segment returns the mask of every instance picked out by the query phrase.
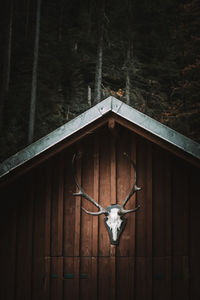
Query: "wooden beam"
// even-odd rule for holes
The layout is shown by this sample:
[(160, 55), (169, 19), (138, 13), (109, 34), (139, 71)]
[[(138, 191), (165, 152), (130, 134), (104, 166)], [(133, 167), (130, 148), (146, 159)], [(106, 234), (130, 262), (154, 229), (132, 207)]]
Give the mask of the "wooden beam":
[(113, 137), (113, 138), (117, 139), (118, 138), (117, 125), (115, 119), (112, 117), (111, 116), (108, 120), (108, 126), (109, 130)]
[(108, 128), (111, 130), (115, 129), (115, 127), (116, 123), (114, 118), (109, 118), (108, 121)]

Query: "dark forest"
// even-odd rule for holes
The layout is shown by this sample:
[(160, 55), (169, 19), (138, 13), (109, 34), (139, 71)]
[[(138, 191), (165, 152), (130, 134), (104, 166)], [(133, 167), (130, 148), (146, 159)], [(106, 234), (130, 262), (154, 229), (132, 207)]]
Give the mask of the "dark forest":
[(111, 95), (183, 134), (199, 142), (200, 113), (200, 7), (197, 0), (180, 1), (176, 0), (117, 0), (97, 1), (87, 0), (83, 1), (45, 0), (7, 0), (1, 4), (0, 15), (1, 28), (0, 43), (0, 142), (0, 157), (1, 161), (19, 150), (65, 123), (105, 98)]

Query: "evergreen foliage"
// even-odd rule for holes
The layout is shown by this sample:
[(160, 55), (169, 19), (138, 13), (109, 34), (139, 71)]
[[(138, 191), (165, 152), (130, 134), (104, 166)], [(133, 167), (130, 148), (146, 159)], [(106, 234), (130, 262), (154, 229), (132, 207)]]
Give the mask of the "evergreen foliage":
[[(99, 33), (99, 27), (103, 28), (103, 44), (101, 94), (101, 100), (112, 95), (165, 124), (200, 142), (199, 130), (200, 118), (200, 88), (200, 35), (200, 9), (197, 0), (186, 0), (182, 2), (175, 0), (133, 0), (116, 1), (110, 0), (105, 2), (104, 10), (100, 9), (102, 1), (85, 0), (65, 1), (43, 0), (41, 10), (39, 54), (37, 77), (37, 96), (35, 130), (35, 140), (50, 132), (87, 109), (94, 104), (95, 92), (95, 75), (98, 57)], [(1, 78), (0, 109), (2, 114), (0, 142), (1, 146), (0, 155), (1, 161), (27, 145), (31, 91), (35, 35), (36, 9), (36, 0), (20, 1), (10, 0), (1, 5), (0, 15), (2, 32), (0, 37), (1, 47), (0, 58)], [(8, 92), (4, 78), (7, 73), (7, 59), (9, 31), (9, 22), (12, 17), (12, 35), (10, 69), (10, 82)], [(88, 96), (89, 89), (91, 93), (91, 104)], [(11, 5), (13, 5), (13, 13), (11, 16)]]

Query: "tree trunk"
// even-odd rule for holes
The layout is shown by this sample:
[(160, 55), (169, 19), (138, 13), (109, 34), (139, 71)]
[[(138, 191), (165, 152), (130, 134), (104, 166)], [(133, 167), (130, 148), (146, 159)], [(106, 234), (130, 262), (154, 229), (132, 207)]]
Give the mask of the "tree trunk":
[(63, 0), (61, 0), (60, 3), (60, 9), (59, 18), (58, 33), (58, 41), (61, 42), (63, 38), (62, 28), (63, 24), (63, 15), (64, 5)]
[(33, 142), (34, 135), (35, 121), (36, 102), (37, 84), (37, 75), (38, 61), (39, 43), (40, 23), (40, 16), (41, 0), (37, 0), (36, 22), (35, 40), (34, 53), (33, 69), (32, 78), (31, 97), (30, 109), (29, 120), (28, 140), (28, 142), (29, 144)]
[(8, 34), (7, 41), (5, 44), (6, 45), (5, 50), (4, 60), (3, 67), (2, 83), (1, 90), (0, 109), (0, 131), (3, 125), (3, 120), (4, 108), (9, 89), (10, 81), (10, 76), (11, 60), (12, 40), (13, 20), (13, 1), (11, 0), (10, 5), (10, 11), (7, 34)]
[(131, 89), (130, 78), (129, 68), (130, 64), (130, 42), (129, 42), (127, 51), (127, 55), (126, 70), (126, 102), (129, 106), (130, 102), (130, 87)]
[(89, 1), (88, 8), (88, 18), (87, 23), (88, 21), (87, 37), (90, 38), (91, 33), (92, 21), (92, 1)]
[(94, 102), (95, 104), (100, 102), (101, 100), (101, 91), (102, 77), (102, 73), (103, 55), (103, 44), (104, 26), (104, 1), (102, 1), (101, 4), (100, 16), (99, 27), (99, 39), (97, 53), (97, 58), (95, 76), (95, 87), (94, 98)]
[(30, 0), (27, 0), (26, 11), (26, 19), (25, 30), (25, 34), (26, 40), (28, 38), (29, 30), (29, 25), (30, 11)]
[(131, 45), (132, 47), (131, 41), (132, 43), (132, 36), (131, 38), (132, 32), (132, 27), (131, 29), (132, 19), (133, 15), (132, 14), (133, 11), (132, 0), (128, 0), (128, 7), (127, 22), (128, 26), (127, 28), (128, 36), (129, 36), (127, 49), (126, 58), (126, 102), (129, 106), (130, 104), (130, 92), (131, 88), (130, 75), (130, 65), (132, 56), (132, 52)]
[(9, 23), (9, 29), (8, 46), (8, 53), (7, 66), (6, 87), (6, 92), (10, 91), (9, 90), (10, 78), (11, 59), (12, 42), (12, 35), (13, 19), (13, 3), (11, 0), (10, 20)]
[(88, 104), (91, 108), (91, 88), (88, 84)]

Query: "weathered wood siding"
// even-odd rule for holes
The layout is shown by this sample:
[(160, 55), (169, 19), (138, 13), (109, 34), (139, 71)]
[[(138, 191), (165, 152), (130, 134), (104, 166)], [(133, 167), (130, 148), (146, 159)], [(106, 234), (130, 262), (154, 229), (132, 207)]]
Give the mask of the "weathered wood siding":
[[(0, 299), (17, 300), (90, 299), (108, 300), (106, 299), (165, 300), (173, 299), (190, 300), (200, 299), (200, 261), (199, 257), (200, 249), (200, 226), (199, 171), (187, 163), (157, 146), (123, 128), (119, 128), (116, 137), (105, 127), (81, 141), (59, 153), (1, 189), (0, 238), (1, 268), (0, 277)], [(137, 213), (127, 215), (128, 221), (118, 247), (111, 246), (102, 215), (98, 217), (87, 215), (81, 210), (81, 206), (91, 211), (96, 211), (95, 207), (86, 200), (72, 195), (76, 190), (72, 175), (71, 162), (74, 151), (83, 153), (76, 166), (77, 176), (85, 191), (103, 206), (122, 202), (133, 184), (134, 172), (130, 163), (123, 155), (124, 151), (137, 163), (137, 184), (143, 188), (137, 194), (137, 203), (142, 206)], [(135, 206), (136, 198), (134, 195), (127, 205), (127, 209)]]

